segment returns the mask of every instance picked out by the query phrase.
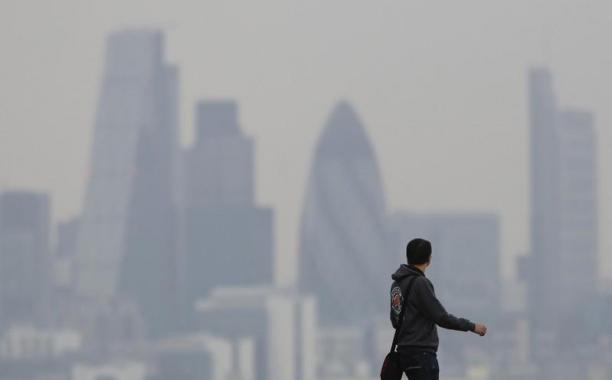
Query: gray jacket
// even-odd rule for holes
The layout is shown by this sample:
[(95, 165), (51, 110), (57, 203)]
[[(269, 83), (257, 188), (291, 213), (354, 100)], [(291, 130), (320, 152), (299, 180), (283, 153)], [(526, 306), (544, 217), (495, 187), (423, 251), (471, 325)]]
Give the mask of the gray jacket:
[[(390, 290), (390, 314), (391, 322), (394, 328), (398, 327), (402, 303), (406, 300), (404, 316), (400, 329), (398, 340), (398, 350), (405, 349), (419, 349), (428, 351), (437, 352), (438, 342), (437, 325), (444, 328), (462, 331), (474, 331), (475, 324), (467, 319), (457, 317), (447, 312), (435, 295), (433, 285), (420, 269), (403, 263), (396, 272), (392, 275), (393, 283)], [(413, 281), (409, 294), (405, 294), (411, 281)]]

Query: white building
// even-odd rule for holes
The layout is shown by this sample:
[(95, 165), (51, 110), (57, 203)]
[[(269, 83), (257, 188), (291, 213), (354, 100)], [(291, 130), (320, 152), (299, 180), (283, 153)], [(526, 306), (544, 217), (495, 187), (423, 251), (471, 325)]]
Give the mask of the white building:
[(71, 380), (97, 380), (102, 379), (125, 380), (145, 380), (147, 375), (147, 369), (145, 363), (136, 361), (128, 361), (124, 362), (111, 363), (100, 365), (94, 365), (78, 364), (73, 367), (71, 376)]
[(77, 352), (81, 349), (82, 343), (82, 336), (78, 331), (69, 329), (55, 330), (49, 330), (39, 329), (32, 326), (22, 326), (16, 325), (7, 330), (0, 341), (0, 358), (5, 360), (44, 359), (57, 358), (65, 354)]
[(232, 342), (234, 357), (233, 365), (237, 370), (236, 378), (247, 380), (315, 380), (316, 305), (314, 297), (297, 294), (293, 291), (268, 287), (224, 287), (214, 289), (209, 297), (197, 303), (196, 309), (201, 313), (202, 327)]
[[(317, 365), (317, 374), (320, 379), (346, 379), (365, 378), (369, 376), (372, 368), (367, 357), (364, 330), (357, 327), (334, 327), (320, 330), (317, 336), (317, 351), (319, 359)], [(391, 343), (390, 339), (386, 348), (385, 356), (388, 351)], [(391, 330), (387, 327), (387, 331)], [(382, 365), (382, 358), (380, 362)]]
[(233, 353), (231, 343), (224, 339), (204, 333), (197, 333), (184, 336), (168, 338), (156, 343), (151, 353), (152, 364), (149, 370), (149, 380), (158, 380), (190, 378), (216, 380), (249, 380), (236, 376), (237, 372), (233, 365), (232, 357)]

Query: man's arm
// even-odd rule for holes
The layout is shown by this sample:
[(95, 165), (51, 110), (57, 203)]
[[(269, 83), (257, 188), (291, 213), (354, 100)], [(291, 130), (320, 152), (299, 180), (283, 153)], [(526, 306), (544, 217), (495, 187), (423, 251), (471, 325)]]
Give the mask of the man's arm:
[(390, 317), (391, 323), (394, 329), (397, 329), (399, 322), (399, 317), (401, 310), (401, 305), (403, 298), (401, 295), (401, 289), (398, 284), (394, 282), (391, 287), (390, 292)]
[(467, 319), (463, 318), (459, 318), (447, 312), (435, 295), (433, 288), (428, 279), (422, 277), (417, 279), (414, 285), (415, 297), (418, 309), (427, 317), (432, 320), (438, 325), (443, 328), (461, 331), (474, 331), (475, 324)]

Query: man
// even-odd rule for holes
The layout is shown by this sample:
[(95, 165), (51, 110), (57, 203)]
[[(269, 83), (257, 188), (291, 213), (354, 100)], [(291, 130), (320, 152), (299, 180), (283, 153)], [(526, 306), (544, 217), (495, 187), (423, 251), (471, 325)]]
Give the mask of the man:
[[(408, 265), (404, 264), (392, 275), (393, 282), (390, 293), (391, 299), (391, 308), (390, 315), (393, 328), (400, 328), (397, 341), (397, 350), (401, 367), (409, 380), (439, 380), (439, 368), (437, 358), (438, 340), (437, 325), (449, 329), (461, 331), (471, 331), (483, 337), (487, 330), (486, 326), (463, 318), (459, 318), (447, 312), (435, 295), (433, 285), (425, 275), (425, 271), (430, 264), (432, 250), (430, 241), (422, 239), (413, 239), (408, 244), (406, 250)], [(403, 321), (399, 320), (403, 302), (405, 303)]]

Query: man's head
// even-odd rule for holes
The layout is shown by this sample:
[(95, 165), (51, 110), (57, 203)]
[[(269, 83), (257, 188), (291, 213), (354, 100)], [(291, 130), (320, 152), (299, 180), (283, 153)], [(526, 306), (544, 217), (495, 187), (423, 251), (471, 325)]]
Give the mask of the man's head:
[(406, 251), (406, 255), (408, 263), (409, 264), (417, 266), (428, 266), (430, 262), (432, 250), (431, 243), (425, 239), (417, 238), (412, 240), (407, 244)]

